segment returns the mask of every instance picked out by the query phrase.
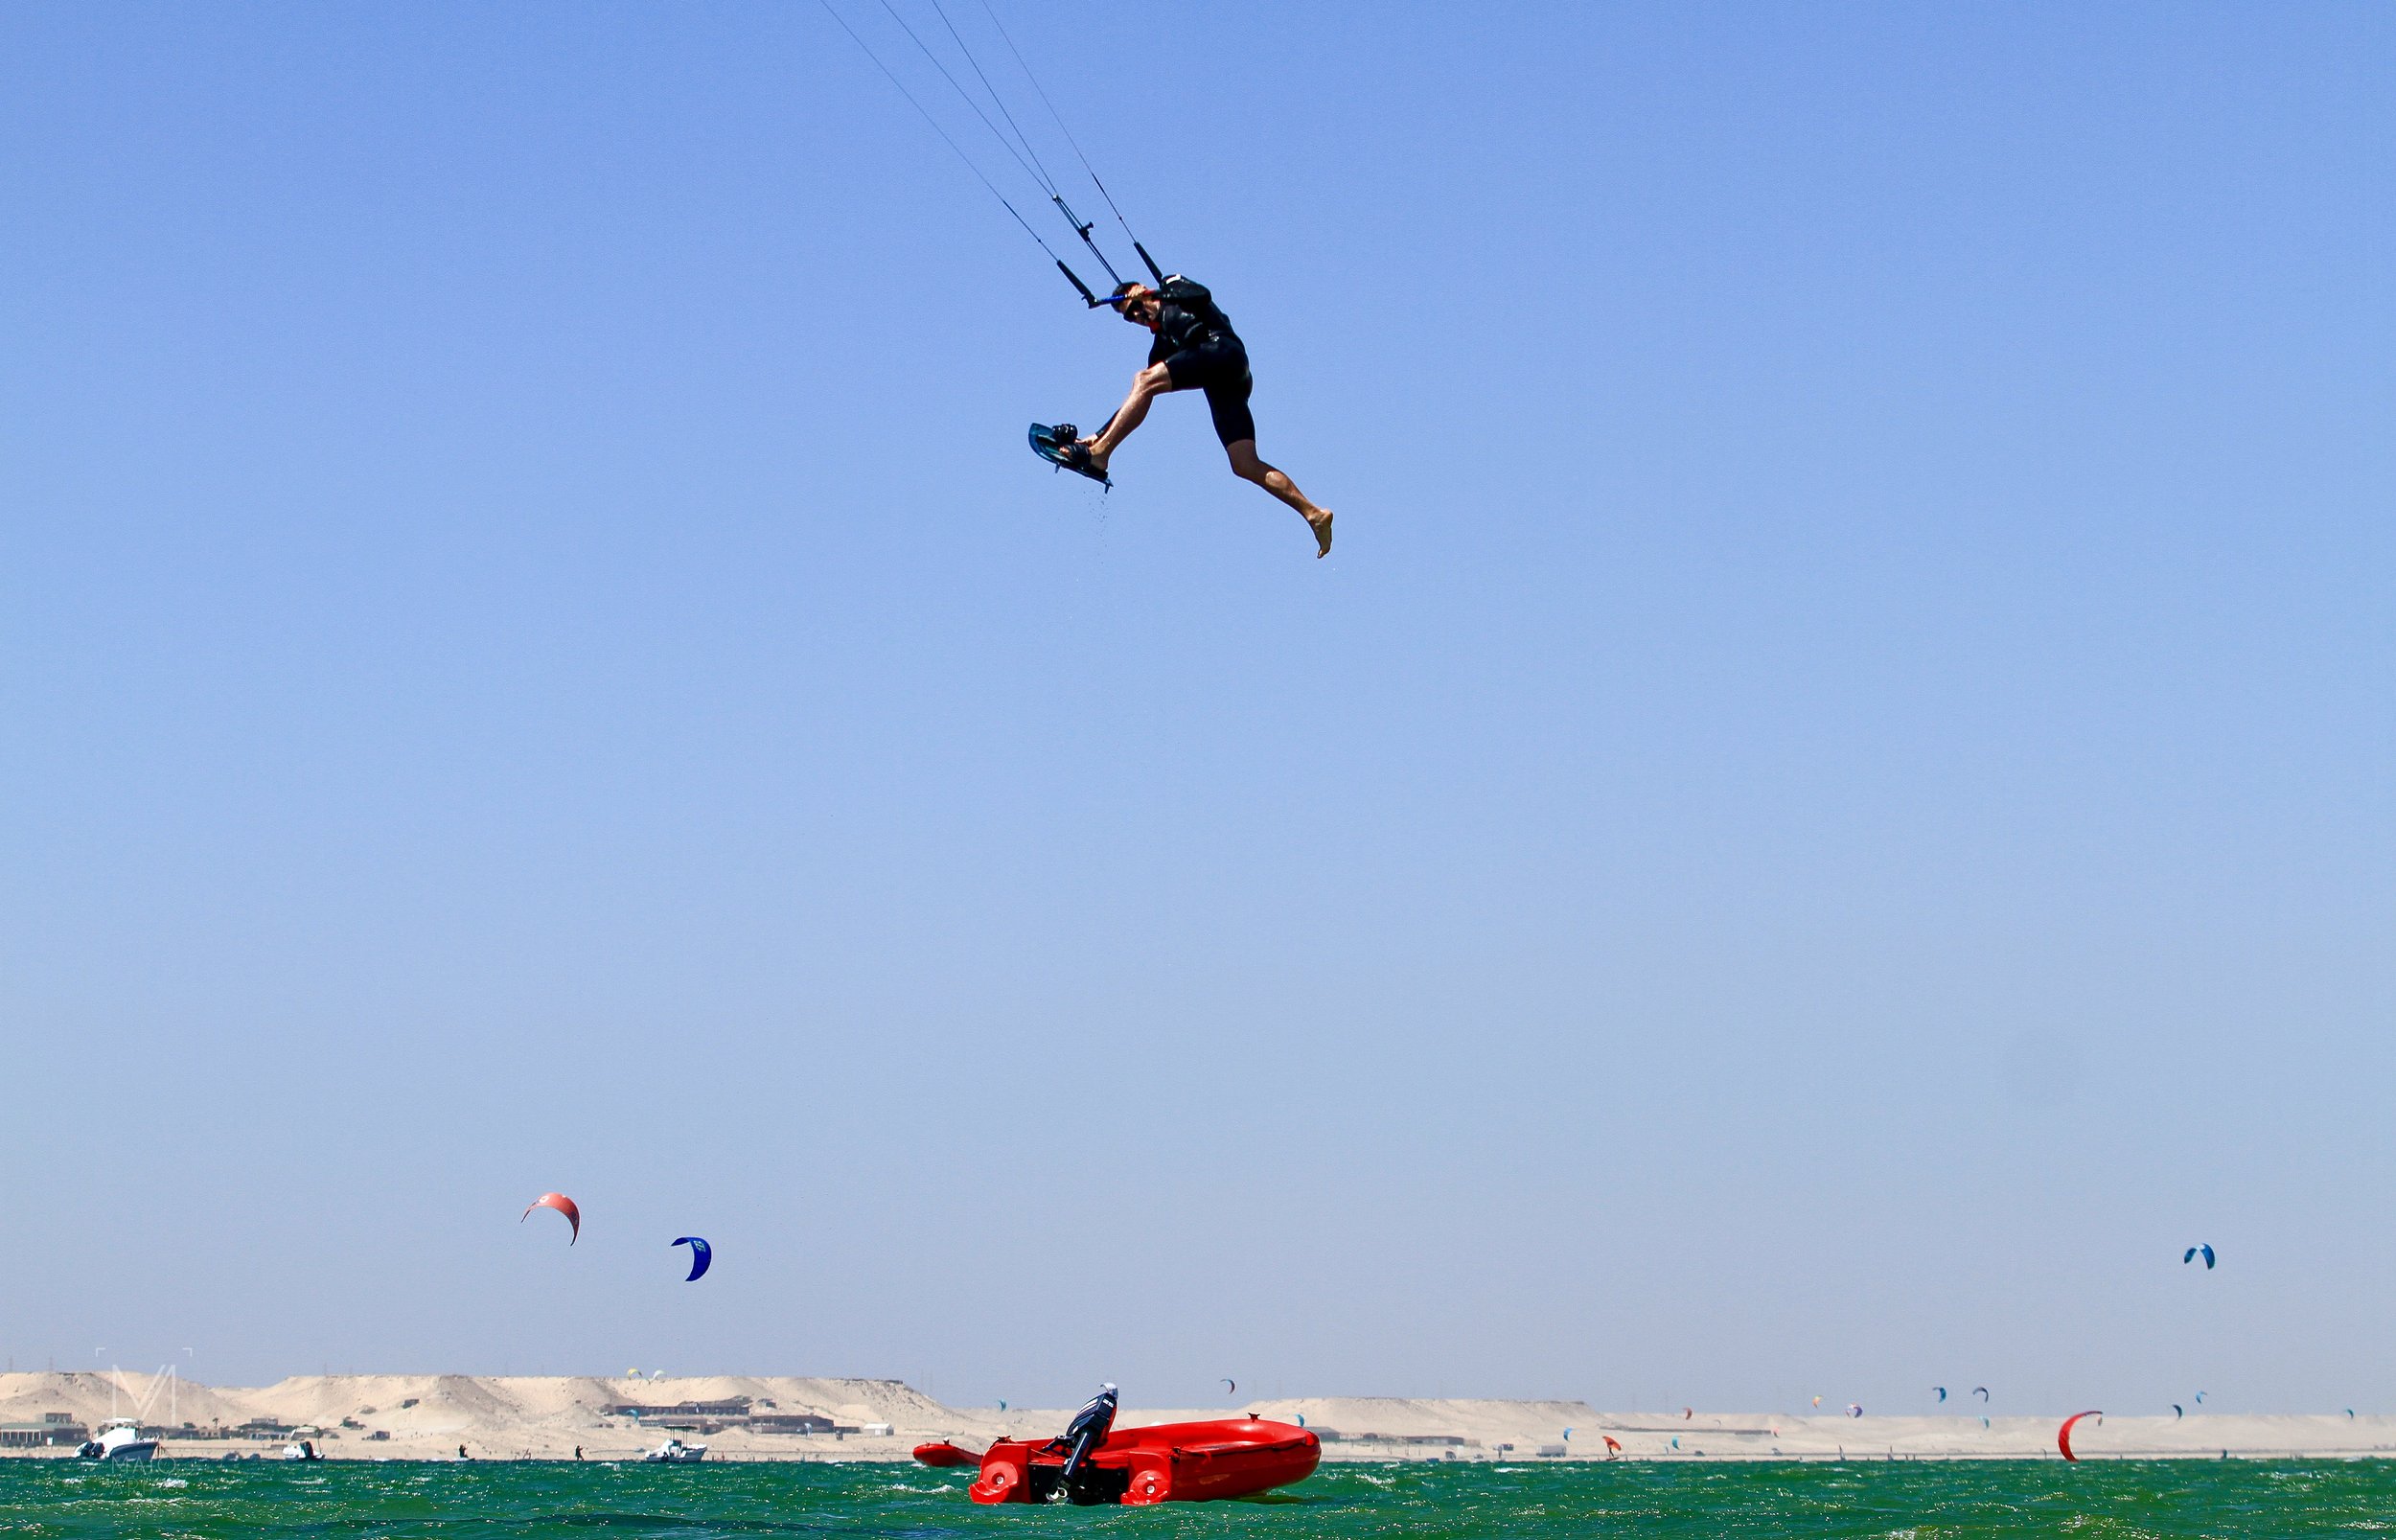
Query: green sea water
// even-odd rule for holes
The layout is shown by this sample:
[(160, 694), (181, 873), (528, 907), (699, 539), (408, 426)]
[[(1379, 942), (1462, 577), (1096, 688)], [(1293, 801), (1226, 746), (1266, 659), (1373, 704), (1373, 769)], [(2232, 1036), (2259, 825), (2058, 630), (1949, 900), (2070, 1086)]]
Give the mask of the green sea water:
[(863, 1536), (910, 1540), (1060, 1534), (1164, 1540), (1336, 1540), (1386, 1536), (1905, 1536), (2059, 1535), (2089, 1540), (2138, 1537), (2321, 1535), (2396, 1529), (2396, 1462), (2209, 1461), (1744, 1464), (1332, 1465), (1285, 1492), (1248, 1502), (1132, 1508), (980, 1507), (966, 1501), (963, 1475), (892, 1465), (763, 1463), (672, 1468), (545, 1462), (462, 1464), (341, 1462), (306, 1466), (190, 1460), (99, 1468), (58, 1460), (0, 1460), (0, 1535), (53, 1537), (564, 1537)]

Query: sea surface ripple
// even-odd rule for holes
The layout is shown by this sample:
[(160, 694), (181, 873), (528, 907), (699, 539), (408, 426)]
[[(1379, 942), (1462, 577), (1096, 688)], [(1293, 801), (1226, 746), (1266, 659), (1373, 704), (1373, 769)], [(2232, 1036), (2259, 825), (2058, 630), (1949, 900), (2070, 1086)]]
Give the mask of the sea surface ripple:
[(1330, 1465), (1301, 1485), (1256, 1501), (1139, 1508), (981, 1507), (967, 1503), (961, 1476), (890, 1464), (762, 1463), (669, 1468), (595, 1462), (232, 1464), (187, 1460), (105, 1468), (59, 1460), (0, 1460), (0, 1534), (61, 1540), (137, 1535), (174, 1540), (302, 1536), (362, 1540), (637, 1536), (643, 1540), (810, 1534), (935, 1540), (1067, 1533), (1148, 1540), (1362, 1540), (1366, 1537), (1814, 1536), (1961, 1537), (2069, 1534), (2074, 1540), (2363, 1534), (2396, 1529), (2396, 1462), (2126, 1461), (2065, 1465), (2054, 1461), (1508, 1465), (1443, 1463)]

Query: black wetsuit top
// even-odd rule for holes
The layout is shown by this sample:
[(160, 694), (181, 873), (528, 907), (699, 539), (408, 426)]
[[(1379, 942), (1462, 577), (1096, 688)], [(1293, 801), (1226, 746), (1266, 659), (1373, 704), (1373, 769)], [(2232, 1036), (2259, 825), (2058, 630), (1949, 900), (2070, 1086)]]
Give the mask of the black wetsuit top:
[(1171, 355), (1219, 337), (1238, 341), (1227, 315), (1220, 310), (1206, 287), (1176, 274), (1166, 278), (1156, 291), (1161, 316), (1149, 363), (1163, 362)]
[(1205, 391), (1219, 440), (1226, 445), (1256, 438), (1255, 424), (1247, 402), (1254, 385), (1244, 346), (1207, 288), (1179, 275), (1172, 275), (1156, 291), (1161, 318), (1147, 362), (1165, 365), (1175, 390), (1197, 388)]

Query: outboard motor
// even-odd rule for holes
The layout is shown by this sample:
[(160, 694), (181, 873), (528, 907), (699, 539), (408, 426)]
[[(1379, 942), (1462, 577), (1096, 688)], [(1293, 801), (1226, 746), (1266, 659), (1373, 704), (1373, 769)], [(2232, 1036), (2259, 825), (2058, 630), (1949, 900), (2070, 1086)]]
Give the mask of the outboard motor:
[(1118, 1402), (1117, 1387), (1110, 1382), (1103, 1384), (1099, 1392), (1075, 1414), (1061, 1440), (1068, 1448), (1068, 1457), (1061, 1479), (1069, 1484), (1079, 1472), (1089, 1454), (1104, 1440), (1117, 1414)]
[(1119, 1502), (1129, 1480), (1129, 1472), (1103, 1470), (1088, 1465), (1089, 1458), (1105, 1440), (1117, 1412), (1117, 1386), (1108, 1383), (1074, 1415), (1065, 1433), (1046, 1445), (1044, 1453), (1064, 1453), (1067, 1458), (1062, 1467), (1032, 1466), (1033, 1502), (1050, 1502), (1061, 1496), (1077, 1506)]

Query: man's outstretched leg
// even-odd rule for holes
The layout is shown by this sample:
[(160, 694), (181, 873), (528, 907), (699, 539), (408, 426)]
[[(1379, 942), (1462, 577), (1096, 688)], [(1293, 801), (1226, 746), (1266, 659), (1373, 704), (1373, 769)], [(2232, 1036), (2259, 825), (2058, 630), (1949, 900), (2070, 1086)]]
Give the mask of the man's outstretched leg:
[(1130, 392), (1125, 401), (1099, 434), (1081, 441), (1089, 450), (1091, 463), (1101, 471), (1106, 471), (1111, 453), (1144, 419), (1155, 397), (1174, 389), (1169, 372), (1160, 364), (1143, 368), (1136, 377)]
[(1311, 528), (1318, 544), (1318, 559), (1327, 555), (1332, 545), (1334, 514), (1309, 501), (1285, 473), (1258, 458), (1254, 439), (1242, 439), (1225, 446), (1235, 475), (1259, 486), (1302, 515)]

